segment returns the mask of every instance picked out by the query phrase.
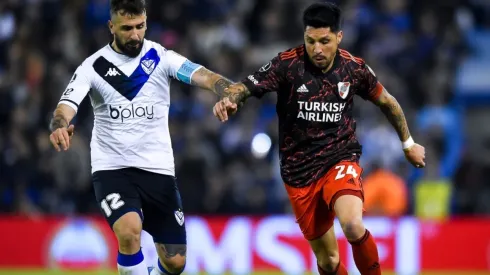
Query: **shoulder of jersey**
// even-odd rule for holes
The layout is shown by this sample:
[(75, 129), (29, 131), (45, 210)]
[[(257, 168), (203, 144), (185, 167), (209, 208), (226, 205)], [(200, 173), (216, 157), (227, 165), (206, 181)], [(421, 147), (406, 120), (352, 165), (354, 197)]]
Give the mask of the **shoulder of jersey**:
[[(107, 55), (108, 52), (112, 51), (112, 50), (109, 45), (110, 44), (106, 44), (105, 46), (101, 48), (90, 56), (85, 59), (82, 63), (82, 66), (87, 65), (91, 66), (99, 57)], [(145, 48), (155, 48), (159, 53), (159, 47), (163, 52), (167, 51), (167, 49), (160, 44), (156, 42), (149, 40), (145, 39), (145, 43), (146, 43), (150, 44)]]
[(102, 56), (106, 56), (108, 52), (110, 49), (108, 44), (105, 45), (105, 46), (101, 48), (97, 51), (88, 57), (82, 62), (81, 66), (92, 66), (92, 65), (97, 59), (98, 58)]
[(160, 48), (164, 50), (165, 51), (166, 51), (168, 50), (159, 43), (151, 40), (145, 39), (145, 43), (148, 43), (149, 44), (149, 48)]
[(339, 52), (340, 56), (344, 61), (346, 64), (350, 65), (359, 66), (363, 66), (365, 65), (365, 61), (361, 58), (354, 56), (349, 52), (343, 49), (340, 49), (339, 47)]
[(288, 49), (289, 50), (284, 51), (279, 53), (279, 59), (282, 61), (295, 59), (301, 57), (305, 54), (305, 50), (304, 45), (300, 45), (300, 46)]

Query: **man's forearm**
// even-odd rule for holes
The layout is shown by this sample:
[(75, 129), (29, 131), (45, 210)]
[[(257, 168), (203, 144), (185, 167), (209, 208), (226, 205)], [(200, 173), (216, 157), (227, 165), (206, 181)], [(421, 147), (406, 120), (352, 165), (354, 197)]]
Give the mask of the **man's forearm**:
[(216, 94), (221, 98), (224, 97), (225, 92), (225, 88), (226, 89), (233, 84), (233, 82), (223, 77), (219, 76), (212, 86), (212, 91)]
[(399, 103), (393, 96), (389, 95), (389, 98), (383, 103), (378, 105), (379, 107), (396, 131), (401, 141), (406, 141), (411, 137), (407, 122), (403, 111)]
[(61, 104), (62, 105), (58, 105), (58, 106), (54, 112), (53, 117), (50, 123), (50, 130), (53, 131), (60, 128), (64, 128), (68, 127), (69, 123), (69, 121), (74, 115), (75, 111), (66, 106)]
[(209, 70), (204, 67), (202, 67), (192, 75), (191, 84), (199, 87), (205, 89), (210, 90), (221, 98), (223, 98), (224, 90), (234, 83), (232, 81), (220, 75)]
[(251, 93), (247, 87), (242, 83), (237, 83), (232, 86), (228, 91), (224, 93), (224, 97), (228, 97), (229, 98), (231, 102), (242, 105), (251, 95)]
[(55, 114), (52, 119), (50, 125), (50, 130), (53, 131), (57, 129), (67, 127), (68, 125), (68, 123), (64, 116), (60, 114), (56, 114), (56, 111)]

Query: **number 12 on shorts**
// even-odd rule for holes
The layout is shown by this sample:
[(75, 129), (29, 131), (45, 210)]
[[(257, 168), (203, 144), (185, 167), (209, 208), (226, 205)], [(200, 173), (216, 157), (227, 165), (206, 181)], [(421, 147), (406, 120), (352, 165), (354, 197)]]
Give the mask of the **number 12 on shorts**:
[(354, 177), (352, 178), (357, 178), (359, 176), (352, 165), (348, 165), (346, 170), (346, 165), (339, 165), (334, 168), (339, 171), (338, 172), (335, 178), (335, 180), (338, 180), (343, 178), (347, 175), (351, 175)]
[(116, 210), (123, 206), (125, 202), (121, 200), (121, 197), (119, 193), (112, 193), (108, 195), (107, 194), (106, 198), (101, 201), (101, 207), (105, 213), (108, 218), (112, 215), (112, 211)]

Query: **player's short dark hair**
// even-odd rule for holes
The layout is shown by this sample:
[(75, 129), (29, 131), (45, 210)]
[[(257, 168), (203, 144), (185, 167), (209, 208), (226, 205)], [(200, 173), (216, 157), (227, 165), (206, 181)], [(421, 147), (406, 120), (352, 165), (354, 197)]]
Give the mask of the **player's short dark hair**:
[(331, 32), (338, 32), (341, 28), (341, 10), (335, 3), (329, 2), (319, 2), (313, 4), (306, 8), (303, 14), (303, 23), (305, 30), (308, 26), (316, 28), (325, 28), (330, 27)]
[(140, 15), (146, 12), (146, 1), (144, 0), (111, 0), (111, 13), (112, 15), (116, 14), (121, 13), (124, 15), (128, 14), (131, 15)]

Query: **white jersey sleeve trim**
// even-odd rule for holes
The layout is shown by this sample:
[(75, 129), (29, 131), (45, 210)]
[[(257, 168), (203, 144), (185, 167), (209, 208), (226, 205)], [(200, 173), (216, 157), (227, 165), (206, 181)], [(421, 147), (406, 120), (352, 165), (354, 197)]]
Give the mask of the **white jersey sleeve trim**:
[(88, 71), (85, 69), (83, 64), (77, 68), (61, 97), (58, 104), (65, 104), (71, 107), (77, 112), (79, 105), (85, 97), (91, 88), (91, 82), (88, 76)]
[(75, 112), (77, 112), (79, 105), (75, 103), (68, 100), (61, 100), (58, 102), (58, 106), (59, 105), (63, 104), (68, 106), (75, 110)]

